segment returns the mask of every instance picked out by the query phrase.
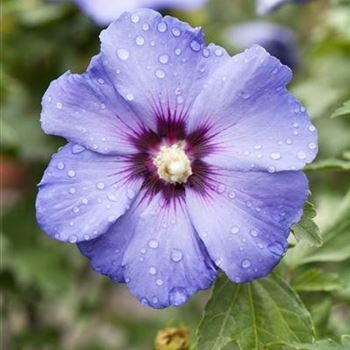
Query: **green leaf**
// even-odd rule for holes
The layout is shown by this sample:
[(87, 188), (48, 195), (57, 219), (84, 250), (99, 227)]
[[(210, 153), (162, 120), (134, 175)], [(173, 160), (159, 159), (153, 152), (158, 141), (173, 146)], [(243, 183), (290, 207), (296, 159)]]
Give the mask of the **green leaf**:
[(336, 262), (343, 261), (350, 258), (349, 240), (350, 226), (350, 189), (339, 207), (334, 209), (335, 216), (331, 226), (325, 229), (321, 234), (323, 241), (323, 245), (320, 247), (311, 247), (306, 244), (302, 244), (302, 242), (294, 249), (290, 250), (287, 254), (287, 259), (290, 266), (294, 267), (313, 262)]
[(342, 284), (338, 274), (325, 272), (320, 269), (309, 269), (297, 275), (293, 278), (291, 285), (298, 292), (305, 291), (303, 292), (324, 291), (331, 291), (339, 289), (343, 287), (343, 284)]
[(316, 215), (316, 211), (314, 207), (310, 202), (306, 202), (304, 209), (303, 215), (301, 219), (297, 224), (292, 227), (292, 231), (298, 241), (303, 239), (311, 245), (318, 247), (322, 245), (322, 240), (320, 236), (320, 231), (317, 225), (313, 220)]
[(325, 159), (311, 164), (304, 169), (306, 171), (346, 171), (350, 170), (350, 162), (345, 160), (335, 159)]
[(241, 350), (261, 350), (267, 343), (280, 341), (299, 342), (312, 342), (313, 328), (310, 316), (299, 298), (287, 284), (275, 275), (247, 284), (236, 284), (224, 277), (219, 278), (214, 289), (212, 297), (206, 307), (204, 315), (197, 332), (197, 350), (220, 350), (227, 349), (228, 344), (236, 342)]
[(278, 346), (282, 345), (287, 346), (288, 350), (349, 350), (350, 348), (348, 347), (349, 343), (349, 339), (350, 337), (346, 335), (345, 335), (343, 336), (342, 337), (342, 343), (340, 344), (331, 339), (325, 340), (316, 341), (316, 342), (310, 344), (292, 343), (283, 342), (272, 344), (268, 344), (268, 348), (273, 349), (278, 345)]
[(345, 116), (350, 117), (350, 100), (348, 101), (346, 101), (343, 106), (339, 108), (332, 114), (331, 118), (333, 118)]

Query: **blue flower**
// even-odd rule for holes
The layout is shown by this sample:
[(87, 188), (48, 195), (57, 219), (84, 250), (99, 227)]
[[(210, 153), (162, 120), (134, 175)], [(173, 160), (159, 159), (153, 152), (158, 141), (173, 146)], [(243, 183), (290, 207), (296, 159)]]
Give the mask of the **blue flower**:
[(208, 0), (122, 0), (72, 0), (81, 8), (84, 13), (91, 17), (94, 21), (100, 25), (107, 25), (115, 20), (125, 11), (131, 11), (141, 7), (155, 9), (174, 8), (188, 10), (192, 10), (200, 7)]
[(261, 15), (265, 15), (274, 11), (286, 4), (294, 2), (295, 3), (305, 3), (311, 1), (309, 0), (256, 0), (256, 9), (258, 14)]
[(256, 44), (257, 44), (263, 47), (272, 55), (278, 58), (283, 64), (287, 65), (291, 68), (298, 67), (299, 59), (294, 34), (289, 28), (272, 23), (266, 22), (252, 21), (254, 22), (246, 22), (235, 26), (230, 29), (228, 33), (228, 38), (235, 47), (239, 49), (244, 49)]
[(308, 191), (307, 179), (300, 169), (313, 160), (317, 152), (317, 133), (303, 105), (285, 89), (292, 77), (292, 71), (258, 45), (230, 58), (223, 48), (212, 44), (205, 46), (202, 31), (172, 17), (162, 17), (159, 13), (146, 9), (124, 14), (101, 34), (101, 53), (92, 59), (86, 73), (79, 75), (68, 72), (52, 83), (43, 97), (42, 128), (46, 133), (65, 137), (69, 143), (54, 155), (40, 183), (36, 206), (38, 223), (50, 237), (64, 242), (77, 243), (82, 253), (88, 257), (94, 270), (118, 283), (125, 282), (132, 294), (144, 304), (157, 308), (180, 305), (199, 290), (210, 287), (220, 267), (235, 283), (246, 282), (268, 275), (286, 251), (291, 226), (300, 219)]

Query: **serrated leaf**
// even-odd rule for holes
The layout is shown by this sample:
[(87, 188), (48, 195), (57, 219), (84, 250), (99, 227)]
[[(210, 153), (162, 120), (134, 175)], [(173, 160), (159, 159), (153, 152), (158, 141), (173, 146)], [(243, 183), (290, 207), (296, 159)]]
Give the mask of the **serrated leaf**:
[(305, 271), (294, 276), (291, 284), (294, 290), (299, 292), (303, 291), (303, 292), (326, 291), (331, 291), (339, 289), (343, 287), (339, 275), (334, 273), (325, 272), (320, 269), (309, 269)]
[(318, 247), (322, 245), (322, 240), (320, 236), (320, 231), (317, 225), (313, 220), (316, 215), (316, 211), (314, 207), (310, 202), (306, 202), (304, 209), (303, 215), (301, 219), (297, 224), (292, 227), (292, 231), (295, 236), (297, 240), (304, 240), (310, 244)]
[(343, 106), (339, 108), (332, 114), (331, 118), (333, 118), (345, 116), (350, 117), (350, 100), (348, 101), (346, 101)]
[(349, 233), (350, 235), (350, 189), (339, 206), (340, 207), (334, 209), (335, 216), (331, 226), (330, 226), (321, 232), (321, 236), (323, 240), (323, 245), (320, 247), (311, 247), (301, 242), (295, 249), (291, 250), (287, 253), (287, 259), (290, 266), (295, 267), (308, 263), (315, 262), (336, 262), (343, 261), (350, 258)]
[(297, 294), (283, 281), (274, 274), (268, 277), (248, 284), (236, 284), (224, 277), (219, 278), (214, 289), (212, 297), (206, 307), (204, 315), (197, 332), (197, 350), (222, 350), (227, 349), (228, 344), (236, 342), (241, 350), (261, 350), (267, 343), (280, 341), (301, 342), (312, 342), (313, 328), (310, 316)]
[(350, 170), (350, 162), (346, 160), (334, 159), (325, 159), (327, 160), (322, 160), (309, 165), (303, 170), (308, 171), (346, 171)]

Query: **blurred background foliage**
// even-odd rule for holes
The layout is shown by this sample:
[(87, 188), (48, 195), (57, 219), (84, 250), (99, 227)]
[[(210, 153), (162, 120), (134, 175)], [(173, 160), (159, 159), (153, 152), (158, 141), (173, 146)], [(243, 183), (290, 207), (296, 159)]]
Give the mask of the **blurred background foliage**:
[[(73, 4), (40, 0), (1, 0), (1, 163), (1, 285), (2, 343), (5, 349), (130, 350), (151, 350), (158, 330), (166, 327), (186, 325), (193, 333), (198, 323), (209, 292), (201, 292), (182, 308), (156, 311), (145, 308), (132, 298), (123, 285), (115, 286), (108, 279), (94, 274), (75, 246), (53, 241), (40, 232), (35, 220), (34, 204), (37, 184), (52, 153), (64, 142), (60, 139), (46, 136), (40, 129), (40, 100), (49, 83), (67, 70), (83, 72), (92, 56), (98, 52), (100, 29), (90, 19), (81, 14)], [(350, 2), (346, 0), (323, 1), (318, 0), (303, 6), (289, 5), (264, 18), (291, 27), (296, 33), (301, 62), (290, 88), (306, 105), (319, 131), (320, 139), (320, 151), (317, 163), (308, 170), (313, 201), (318, 211), (316, 221), (322, 229), (332, 227), (341, 202), (350, 188), (349, 162), (350, 148), (350, 113), (331, 118), (336, 109), (350, 98)], [(327, 259), (323, 262), (311, 261), (309, 265), (298, 267), (299, 252), (293, 247), (284, 265), (290, 275), (295, 289), (299, 291), (314, 320), (317, 334), (321, 337), (337, 337), (350, 332), (350, 253), (350, 239), (349, 214), (342, 232), (344, 259)], [(191, 13), (169, 12), (182, 19), (203, 27), (209, 42), (213, 41), (227, 47), (232, 54), (236, 52), (226, 30), (234, 24), (256, 19), (254, 0), (211, 0), (204, 9)], [(305, 281), (317, 281), (318, 271), (327, 271), (332, 273), (323, 286), (310, 287)], [(339, 247), (332, 247), (335, 255)]]

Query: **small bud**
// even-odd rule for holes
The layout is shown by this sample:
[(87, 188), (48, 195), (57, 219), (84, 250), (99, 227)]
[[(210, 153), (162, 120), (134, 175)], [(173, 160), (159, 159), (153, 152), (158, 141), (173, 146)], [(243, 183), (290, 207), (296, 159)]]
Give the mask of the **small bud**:
[(188, 350), (190, 345), (190, 334), (189, 330), (185, 327), (178, 328), (168, 328), (159, 331), (156, 337), (155, 342), (155, 350)]

